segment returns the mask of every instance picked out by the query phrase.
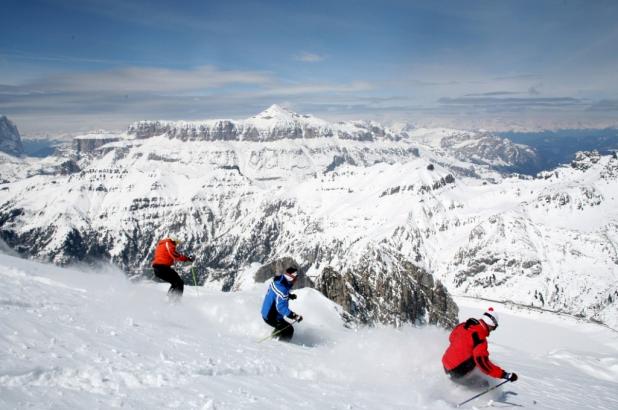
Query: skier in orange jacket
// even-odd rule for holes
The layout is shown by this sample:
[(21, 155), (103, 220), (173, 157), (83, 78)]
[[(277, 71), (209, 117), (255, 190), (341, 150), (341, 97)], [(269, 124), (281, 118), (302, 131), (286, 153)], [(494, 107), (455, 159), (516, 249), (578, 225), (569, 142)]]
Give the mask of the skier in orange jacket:
[(156, 248), (152, 265), (155, 276), (171, 284), (167, 294), (176, 299), (182, 296), (184, 288), (184, 282), (175, 270), (170, 267), (177, 261), (184, 262), (193, 262), (192, 258), (177, 252), (176, 247), (179, 241), (169, 238), (165, 238), (158, 243)]

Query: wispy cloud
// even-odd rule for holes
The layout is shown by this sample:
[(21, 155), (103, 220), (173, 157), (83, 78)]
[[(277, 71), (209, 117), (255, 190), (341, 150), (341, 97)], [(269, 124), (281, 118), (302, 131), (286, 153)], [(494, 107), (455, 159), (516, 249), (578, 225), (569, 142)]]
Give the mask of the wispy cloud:
[(608, 112), (618, 112), (618, 100), (602, 100), (593, 104), (589, 107), (588, 107), (587, 111)]
[(464, 97), (478, 97), (495, 96), (516, 95), (521, 94), (521, 92), (507, 91), (491, 91), (493, 92), (475, 93), (465, 94)]
[(306, 52), (301, 52), (301, 53), (294, 56), (294, 59), (298, 61), (310, 63), (314, 63), (323, 61), (325, 58), (325, 56), (319, 54)]
[(571, 97), (558, 97), (536, 98), (523, 98), (509, 97), (505, 98), (485, 97), (459, 97), (455, 98), (443, 97), (438, 100), (439, 104), (454, 105), (488, 106), (488, 107), (500, 105), (500, 106), (523, 107), (571, 107), (585, 104), (585, 102), (580, 99)]
[(138, 64), (152, 64), (152, 61), (135, 60), (105, 59), (81, 57), (76, 57), (64, 55), (34, 54), (16, 50), (11, 50), (9, 51), (0, 51), (0, 58), (9, 58), (16, 61), (23, 60), (47, 62), (85, 63), (90, 63), (94, 65), (117, 65)]
[(310, 83), (302, 84), (291, 84), (293, 85), (280, 84), (266, 88), (262, 91), (256, 93), (263, 96), (271, 95), (272, 96), (295, 95), (318, 94), (329, 94), (348, 93), (368, 91), (372, 90), (374, 88), (370, 83), (359, 81), (345, 84), (336, 84), (324, 83), (314, 84)]
[(219, 92), (223, 94), (256, 97), (296, 95), (352, 93), (374, 90), (374, 85), (364, 81), (355, 81), (347, 83), (321, 83), (301, 82), (295, 83), (283, 82), (274, 75), (266, 72), (226, 70), (222, 70), (213, 66), (204, 66), (185, 70), (175, 69), (135, 67), (92, 72), (81, 72), (46, 76), (17, 85), (0, 84), (0, 95), (75, 95), (96, 97), (101, 94), (110, 96), (115, 95), (140, 94), (155, 95), (160, 94), (182, 96), (190, 95), (197, 96)]
[(274, 81), (271, 75), (267, 73), (252, 71), (244, 71), (222, 70), (212, 66), (204, 66), (193, 69), (183, 70), (176, 69), (134, 67), (111, 70), (91, 72), (70, 73), (48, 76), (20, 85), (21, 91), (63, 93), (119, 93), (123, 94), (132, 93), (177, 93), (202, 91), (234, 84), (251, 85), (264, 85)]
[(538, 74), (525, 73), (523, 74), (516, 74), (512, 75), (500, 76), (493, 77), (493, 80), (500, 81), (522, 80), (538, 80), (542, 78), (542, 76)]

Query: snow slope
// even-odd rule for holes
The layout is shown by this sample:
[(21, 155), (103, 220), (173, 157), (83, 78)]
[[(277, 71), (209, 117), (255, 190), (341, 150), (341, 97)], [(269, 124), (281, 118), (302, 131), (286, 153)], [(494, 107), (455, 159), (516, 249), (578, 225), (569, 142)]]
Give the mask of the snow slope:
[[(449, 333), (435, 327), (393, 329), (386, 327), (349, 329), (343, 326), (336, 306), (312, 289), (301, 289), (291, 306), (307, 319), (297, 326), (294, 343), (286, 344), (274, 341), (255, 342), (270, 331), (258, 315), (266, 284), (245, 284), (238, 293), (188, 287), (181, 305), (168, 305), (165, 285), (148, 282), (130, 283), (122, 273), (111, 268), (92, 271), (77, 268), (65, 269), (0, 254), (0, 409), (132, 408), (235, 409), (449, 409), (475, 392), (454, 389), (441, 370), (440, 358)], [(618, 334), (605, 328), (546, 313), (533, 313), (496, 306), (501, 315), (501, 327), (491, 338), (492, 360), (520, 374), (521, 380), (465, 408), (479, 407), (494, 399), (496, 408), (508, 405), (497, 400), (531, 409), (614, 409), (618, 407)], [(461, 298), (462, 318), (479, 315), (487, 304)]]

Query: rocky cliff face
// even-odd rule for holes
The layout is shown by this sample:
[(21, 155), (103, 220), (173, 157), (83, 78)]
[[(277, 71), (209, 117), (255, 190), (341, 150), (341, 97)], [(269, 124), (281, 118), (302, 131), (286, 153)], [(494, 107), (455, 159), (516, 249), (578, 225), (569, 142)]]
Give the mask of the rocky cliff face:
[(79, 155), (88, 154), (92, 154), (99, 148), (109, 143), (118, 141), (122, 138), (119, 136), (114, 134), (100, 133), (94, 133), (79, 136), (73, 139), (75, 152)]
[(5, 116), (0, 116), (0, 151), (1, 151), (13, 156), (19, 156), (24, 153), (21, 138), (18, 130), (16, 126)]
[(458, 309), (445, 287), (430, 274), (399, 255), (380, 249), (369, 250), (357, 263), (338, 271), (330, 267), (326, 267), (318, 278), (316, 288), (329, 298), (339, 304), (356, 319), (363, 323), (384, 323), (398, 325), (405, 323), (428, 323), (452, 329), (458, 322)]

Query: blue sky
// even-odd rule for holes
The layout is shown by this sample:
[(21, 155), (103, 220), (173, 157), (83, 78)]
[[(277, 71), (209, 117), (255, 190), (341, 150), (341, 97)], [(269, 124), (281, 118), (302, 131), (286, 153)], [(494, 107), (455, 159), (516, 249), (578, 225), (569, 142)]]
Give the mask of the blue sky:
[(329, 119), (371, 119), (386, 122), (407, 121), (419, 124), (496, 129), (582, 127), (616, 125), (618, 116), (618, 1), (581, 1), (561, 0), (527, 1), (320, 1), (204, 1), (4, 0), (0, 17), (0, 113), (11, 117), (24, 134), (71, 132), (100, 128), (122, 129), (135, 119), (168, 119), (241, 118), (255, 114), (274, 103)]

